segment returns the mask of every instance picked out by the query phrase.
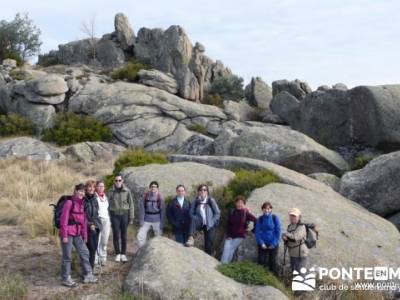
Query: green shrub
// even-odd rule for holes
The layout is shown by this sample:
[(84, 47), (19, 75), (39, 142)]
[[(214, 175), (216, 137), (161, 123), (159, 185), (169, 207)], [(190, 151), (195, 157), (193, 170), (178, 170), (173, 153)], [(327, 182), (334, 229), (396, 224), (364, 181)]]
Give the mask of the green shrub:
[(22, 66), (24, 65), (24, 61), (20, 55), (18, 53), (14, 52), (10, 52), (6, 53), (3, 59), (12, 59), (16, 60), (17, 64), (17, 66), (21, 67)]
[(220, 107), (224, 106), (223, 105), (223, 101), (222, 97), (218, 94), (207, 94), (207, 95), (203, 100), (202, 102), (205, 104), (212, 105)]
[(354, 163), (352, 167), (352, 170), (356, 170), (361, 169), (367, 164), (374, 158), (372, 155), (366, 155), (360, 154), (355, 157)]
[(36, 126), (29, 120), (17, 114), (11, 113), (7, 115), (4, 114), (0, 115), (0, 136), (15, 136), (30, 135), (34, 135), (36, 131)]
[(30, 78), (27, 78), (27, 74), (24, 70), (18, 69), (12, 69), (9, 74), (11, 78), (13, 78), (15, 80), (26, 80)]
[(28, 291), (27, 286), (23, 279), (20, 275), (8, 274), (2, 274), (0, 278), (0, 299), (8, 299), (13, 300), (24, 299), (27, 295)]
[(209, 94), (218, 94), (223, 99), (232, 100), (236, 100), (236, 101), (240, 100), (244, 97), (243, 80), (242, 78), (235, 75), (229, 75), (231, 76), (218, 77), (213, 81), (209, 90)]
[(135, 61), (130, 61), (123, 66), (115, 70), (111, 73), (111, 78), (115, 80), (126, 80), (130, 82), (136, 82), (138, 79), (138, 72), (143, 69), (147, 69), (150, 67), (142, 63)]
[(112, 133), (110, 129), (92, 117), (78, 115), (71, 112), (58, 114), (53, 127), (43, 131), (43, 140), (49, 142), (53, 142), (61, 146), (73, 144), (86, 141), (110, 141), (112, 137)]
[(194, 131), (200, 133), (204, 135), (207, 135), (208, 134), (208, 130), (207, 129), (204, 125), (198, 124), (192, 124), (187, 127), (189, 130)]
[(128, 167), (134, 167), (143, 166), (149, 164), (167, 164), (168, 162), (167, 158), (165, 154), (160, 152), (149, 152), (143, 149), (129, 149), (120, 154), (120, 155), (116, 161), (115, 160), (113, 174), (106, 176), (104, 180), (105, 184), (108, 188), (112, 186), (114, 177), (124, 169)]
[(60, 63), (57, 57), (56, 56), (44, 55), (42, 57), (41, 55), (39, 62), (40, 60), (40, 66), (46, 67), (56, 65)]
[(271, 273), (267, 271), (264, 267), (255, 263), (247, 261), (241, 262), (235, 262), (227, 264), (220, 264), (217, 268), (221, 273), (241, 283), (249, 285), (266, 285), (274, 287), (280, 290), (286, 294), (291, 294), (291, 293), (280, 280)]

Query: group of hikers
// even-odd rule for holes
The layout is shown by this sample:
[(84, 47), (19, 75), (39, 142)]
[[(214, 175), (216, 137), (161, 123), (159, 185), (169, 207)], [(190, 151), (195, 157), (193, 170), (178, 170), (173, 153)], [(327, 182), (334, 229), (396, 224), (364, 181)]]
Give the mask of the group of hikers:
[[(68, 287), (73, 287), (77, 284), (71, 277), (71, 253), (73, 245), (79, 256), (83, 273), (83, 283), (96, 283), (98, 279), (93, 274), (95, 265), (105, 266), (107, 262), (107, 247), (110, 231), (113, 233), (113, 243), (116, 262), (127, 262), (127, 230), (129, 224), (133, 224), (134, 216), (134, 201), (130, 190), (126, 187), (122, 175), (116, 175), (113, 186), (105, 193), (105, 182), (89, 180), (84, 184), (75, 185), (73, 196), (63, 196), (56, 205), (55, 214), (55, 224), (59, 229), (62, 252), (62, 284)], [(141, 197), (139, 201), (139, 220), (140, 228), (137, 234), (137, 240), (139, 247), (144, 246), (150, 229), (158, 236), (162, 235), (164, 223), (166, 217), (172, 226), (176, 242), (188, 247), (194, 246), (194, 235), (201, 230), (204, 234), (204, 251), (211, 256), (216, 231), (220, 220), (221, 214), (217, 201), (210, 195), (209, 188), (206, 184), (201, 184), (197, 190), (197, 196), (191, 201), (187, 198), (185, 185), (177, 185), (176, 190), (176, 195), (166, 206), (164, 199), (159, 190), (159, 184), (155, 181), (151, 181), (148, 189)], [(301, 221), (301, 211), (297, 208), (292, 208), (288, 211), (290, 223), (286, 232), (281, 233), (281, 222), (279, 217), (273, 213), (273, 205), (269, 202), (264, 202), (261, 207), (262, 213), (257, 219), (246, 207), (246, 199), (242, 196), (237, 196), (234, 201), (234, 208), (229, 213), (227, 220), (224, 245), (221, 259), (221, 263), (228, 263), (232, 261), (236, 251), (245, 238), (252, 222), (258, 247), (258, 263), (266, 267), (272, 272), (277, 274), (277, 255), (281, 239), (289, 252), (291, 269), (298, 271), (307, 264), (308, 248), (305, 242), (307, 235), (307, 228)]]

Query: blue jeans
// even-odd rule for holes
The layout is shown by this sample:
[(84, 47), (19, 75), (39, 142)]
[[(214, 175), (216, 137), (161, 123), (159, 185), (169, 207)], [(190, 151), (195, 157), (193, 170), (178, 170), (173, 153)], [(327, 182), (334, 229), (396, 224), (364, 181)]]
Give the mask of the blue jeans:
[(66, 280), (70, 276), (71, 270), (71, 261), (72, 261), (71, 257), (72, 247), (74, 246), (79, 256), (82, 269), (84, 276), (92, 272), (92, 268), (89, 262), (89, 251), (84, 242), (81, 236), (68, 236), (68, 243), (63, 243), (61, 238), (62, 257), (61, 274), (62, 280)]
[(234, 253), (244, 239), (245, 238), (229, 238), (231, 239), (226, 238), (224, 243), (224, 247), (223, 252), (221, 259), (221, 263), (229, 263), (232, 261)]
[(186, 232), (175, 232), (174, 235), (175, 233), (175, 238), (176, 242), (183, 244), (185, 244), (188, 238), (188, 233)]

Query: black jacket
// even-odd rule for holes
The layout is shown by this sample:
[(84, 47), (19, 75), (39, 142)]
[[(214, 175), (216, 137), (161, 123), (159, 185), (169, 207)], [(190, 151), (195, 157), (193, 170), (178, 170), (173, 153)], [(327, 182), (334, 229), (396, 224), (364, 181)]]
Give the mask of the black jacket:
[(101, 230), (102, 228), (101, 221), (99, 217), (98, 210), (99, 212), (99, 206), (96, 198), (94, 194), (92, 195), (94, 196), (86, 194), (84, 198), (84, 209), (86, 214), (88, 227), (89, 227), (94, 224), (95, 225), (97, 229)]
[(190, 201), (185, 198), (184, 197), (183, 207), (181, 207), (177, 199), (177, 197), (176, 197), (172, 199), (172, 201), (168, 204), (167, 209), (167, 216), (168, 220), (171, 224), (175, 233), (182, 232), (186, 232), (189, 230), (190, 220), (189, 211), (191, 206)]

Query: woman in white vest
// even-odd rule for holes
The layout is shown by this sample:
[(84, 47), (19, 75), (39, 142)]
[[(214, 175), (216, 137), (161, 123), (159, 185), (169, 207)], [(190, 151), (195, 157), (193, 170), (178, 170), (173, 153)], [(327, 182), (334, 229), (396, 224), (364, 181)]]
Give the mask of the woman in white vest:
[(102, 229), (100, 233), (99, 239), (98, 252), (96, 255), (96, 262), (104, 266), (107, 260), (107, 247), (110, 233), (111, 223), (109, 213), (109, 204), (108, 199), (105, 193), (105, 185), (103, 181), (97, 181), (96, 186), (96, 198), (98, 202), (99, 209), (98, 213), (102, 224)]

